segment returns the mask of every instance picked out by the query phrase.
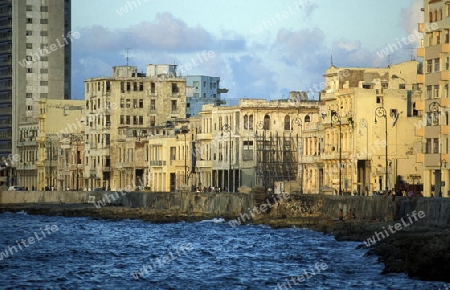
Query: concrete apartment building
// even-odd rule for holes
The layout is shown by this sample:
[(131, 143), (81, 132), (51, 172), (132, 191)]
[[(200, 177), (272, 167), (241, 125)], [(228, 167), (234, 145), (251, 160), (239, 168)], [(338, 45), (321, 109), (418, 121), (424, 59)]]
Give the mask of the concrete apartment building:
[[(88, 189), (101, 188), (115, 190), (130, 186), (149, 186), (149, 168), (147, 163), (152, 160), (149, 156), (150, 152), (143, 149), (151, 150), (147, 146), (147, 138), (160, 135), (174, 127), (177, 121), (186, 117), (186, 82), (184, 78), (176, 77), (176, 65), (158, 65), (148, 64), (146, 73), (138, 73), (136, 66), (119, 66), (113, 67), (113, 77), (103, 77), (88, 79), (85, 82), (86, 122), (86, 136), (84, 182), (84, 187)], [(138, 158), (137, 152), (139, 148), (142, 158)]]
[(422, 164), (420, 159), (416, 159), (417, 154), (421, 152), (421, 137), (413, 136), (417, 125), (423, 114), (420, 103), (422, 84), (421, 63), (414, 61), (409, 61), (384, 68), (339, 68), (332, 66), (325, 73), (326, 88), (321, 94), (320, 114), (322, 119), (322, 133), (320, 137), (320, 157), (324, 166), (324, 185), (333, 188), (336, 193), (343, 192), (359, 193), (365, 195), (371, 195), (373, 191), (392, 189), (401, 183), (416, 184), (422, 183)]
[[(0, 148), (0, 156), (6, 156), (12, 153), (17, 154), (17, 146), (19, 139), (19, 124), (38, 117), (39, 113), (38, 101), (42, 98), (55, 99), (70, 99), (70, 92), (71, 42), (74, 37), (70, 34), (71, 28), (71, 1), (65, 0), (0, 0)], [(15, 169), (9, 169), (8, 184), (17, 183)]]
[(229, 92), (227, 91), (229, 90), (220, 88), (220, 77), (214, 77), (199, 75), (195, 76), (185, 76), (186, 81), (187, 113), (187, 117), (198, 116), (199, 112), (202, 110), (202, 106), (206, 104), (211, 104), (220, 105), (226, 103), (221, 100), (221, 94)]
[[(18, 186), (28, 187), (29, 190), (35, 189), (42, 190), (46, 187), (54, 187), (60, 190), (64, 190), (68, 188), (76, 189), (76, 170), (80, 176), (81, 171), (81, 160), (80, 155), (83, 151), (80, 148), (84, 147), (83, 137), (84, 135), (84, 118), (85, 112), (83, 100), (61, 100), (41, 99), (39, 103), (40, 118), (20, 123), (19, 128), (19, 139), (17, 145), (17, 151), (20, 157), (19, 162), (15, 164), (16, 168), (17, 182)], [(78, 160), (77, 164), (73, 161)], [(78, 139), (74, 138), (76, 135)]]
[(424, 196), (438, 196), (449, 197), (450, 186), (449, 155), (449, 136), (450, 132), (448, 112), (450, 105), (450, 95), (449, 91), (450, 77), (450, 3), (447, 1), (433, 1), (425, 0), (423, 3), (423, 9), (425, 23), (419, 23), (418, 27), (418, 31), (423, 33), (422, 45), (417, 51), (417, 56), (423, 58), (424, 68), (424, 87), (422, 97), (422, 101), (417, 104), (424, 113), (422, 122), (417, 130), (417, 136), (422, 137), (424, 146), (423, 151), (416, 156), (423, 164), (424, 169), (423, 173), (424, 191)]

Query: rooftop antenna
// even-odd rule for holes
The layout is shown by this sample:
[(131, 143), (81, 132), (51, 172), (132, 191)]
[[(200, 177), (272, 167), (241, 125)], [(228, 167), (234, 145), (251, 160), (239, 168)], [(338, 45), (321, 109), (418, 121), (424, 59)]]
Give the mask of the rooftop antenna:
[(410, 51), (410, 55), (411, 61), (414, 60), (415, 60), (413, 52), (414, 50), (420, 48), (418, 47), (404, 47), (404, 49), (409, 49)]
[(331, 66), (334, 66), (332, 53), (331, 55)]
[(129, 48), (126, 48), (126, 63), (127, 67), (129, 63), (129, 55), (128, 57)]

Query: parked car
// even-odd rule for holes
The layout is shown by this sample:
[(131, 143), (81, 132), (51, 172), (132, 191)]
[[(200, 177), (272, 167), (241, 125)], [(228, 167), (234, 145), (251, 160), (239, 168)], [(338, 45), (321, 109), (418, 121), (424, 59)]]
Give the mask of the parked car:
[(17, 186), (10, 186), (8, 189), (8, 191), (22, 191), (27, 190), (23, 187)]

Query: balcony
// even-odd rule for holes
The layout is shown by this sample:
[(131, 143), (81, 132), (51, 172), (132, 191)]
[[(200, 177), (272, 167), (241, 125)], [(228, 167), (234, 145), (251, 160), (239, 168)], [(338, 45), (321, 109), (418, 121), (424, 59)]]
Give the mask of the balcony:
[(419, 47), (418, 49), (417, 47), (417, 51), (416, 54), (417, 52), (417, 57), (419, 57), (423, 58), (425, 54), (425, 48), (423, 47)]
[(450, 43), (445, 43), (441, 45), (443, 46), (442, 47), (441, 52), (448, 53), (450, 53)]
[(210, 160), (197, 160), (196, 165), (196, 167), (203, 168), (211, 168), (212, 166), (212, 161)]
[(442, 70), (440, 79), (444, 81), (449, 81), (450, 79), (450, 71), (443, 71)]
[(154, 161), (150, 161), (150, 166), (157, 167), (167, 166), (166, 165), (166, 161), (164, 160), (152, 160)]
[(315, 163), (319, 162), (320, 158), (320, 156), (316, 155), (312, 156), (301, 156), (300, 162), (304, 164), (307, 163)]
[(424, 74), (418, 74), (417, 76), (416, 83), (423, 84), (424, 82)]
[(423, 23), (418, 23), (418, 32), (424, 33), (425, 29), (425, 24)]
[(441, 155), (442, 154), (437, 153), (433, 153), (435, 154), (425, 154), (424, 159), (424, 166), (427, 167), (440, 167)]
[[(184, 160), (170, 160), (169, 164), (171, 165), (169, 166), (179, 167), (183, 167), (185, 163)], [(190, 163), (188, 159), (186, 162), (186, 164), (189, 164)]]
[(212, 138), (212, 134), (210, 133), (199, 133), (201, 134), (197, 134), (197, 139), (200, 140), (211, 140)]

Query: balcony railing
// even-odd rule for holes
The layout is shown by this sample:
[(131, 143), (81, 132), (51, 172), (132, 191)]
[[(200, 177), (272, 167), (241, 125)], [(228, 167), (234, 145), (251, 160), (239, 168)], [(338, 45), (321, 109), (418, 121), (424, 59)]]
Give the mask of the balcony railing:
[(154, 161), (150, 161), (150, 166), (166, 166), (166, 161), (162, 160), (152, 160)]

